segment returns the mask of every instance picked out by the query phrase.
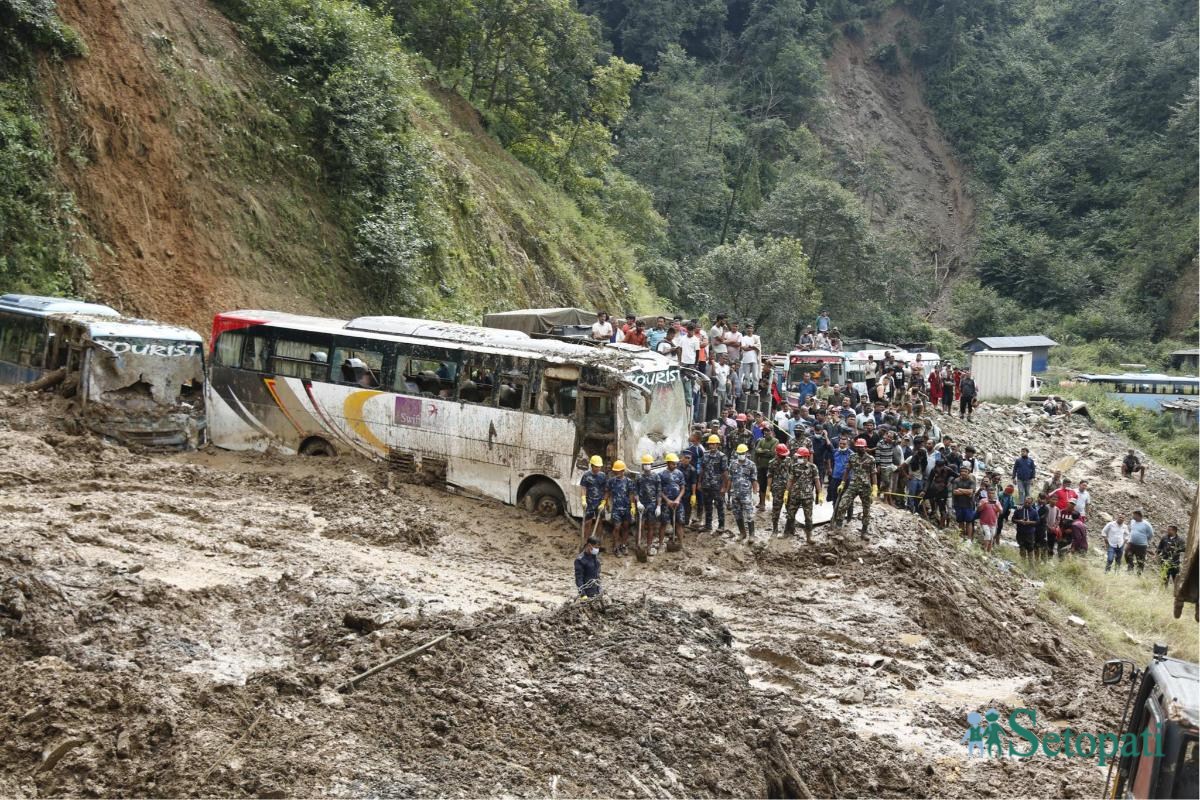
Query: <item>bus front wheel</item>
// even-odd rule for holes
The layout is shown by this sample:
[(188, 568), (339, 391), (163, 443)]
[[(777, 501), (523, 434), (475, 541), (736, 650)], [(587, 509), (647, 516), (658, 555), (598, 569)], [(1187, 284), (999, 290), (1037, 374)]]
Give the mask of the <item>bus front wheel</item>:
[(299, 448), (299, 454), (308, 456), (333, 457), (336, 452), (331, 444), (327, 441), (318, 437), (313, 437), (304, 441)]
[(540, 481), (529, 488), (524, 498), (524, 507), (539, 518), (548, 519), (561, 515), (565, 507), (561, 490), (555, 485), (548, 481)]

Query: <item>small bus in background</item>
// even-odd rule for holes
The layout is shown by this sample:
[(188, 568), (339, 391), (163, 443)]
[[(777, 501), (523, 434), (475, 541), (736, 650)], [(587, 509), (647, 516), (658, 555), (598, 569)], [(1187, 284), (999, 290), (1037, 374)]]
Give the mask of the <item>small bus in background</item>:
[(841, 385), (846, 381), (849, 362), (846, 354), (842, 352), (814, 350), (791, 350), (787, 357), (787, 371), (782, 394), (790, 407), (795, 408), (799, 406), (799, 387), (805, 375), (809, 375), (818, 386), (828, 377), (833, 385)]
[(583, 513), (577, 484), (592, 455), (636, 465), (645, 453), (661, 466), (667, 452), (679, 452), (687, 443), (689, 413), (678, 363), (646, 349), (616, 344), (588, 346), (551, 339), (535, 339), (522, 332), (388, 316), (338, 320), (267, 311), (233, 311), (214, 318), (208, 402), (211, 441), (222, 448), (322, 455), (353, 453), (386, 460), (398, 471), (415, 473), (446, 487), (527, 507), (541, 514)]
[(84, 427), (121, 442), (156, 449), (183, 449), (197, 447), (203, 440), (206, 422), (203, 401), (204, 365), (202, 337), (188, 329), (123, 316), (108, 306), (30, 295), (7, 294), (0, 297), (0, 384), (39, 384), (71, 399), (75, 416)]

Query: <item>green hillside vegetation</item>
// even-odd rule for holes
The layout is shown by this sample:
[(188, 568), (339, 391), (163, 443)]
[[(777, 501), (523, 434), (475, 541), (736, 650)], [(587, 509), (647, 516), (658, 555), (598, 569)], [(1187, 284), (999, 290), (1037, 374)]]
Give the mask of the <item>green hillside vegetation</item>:
[(981, 284), (963, 284), (955, 303), (958, 328), (967, 335), (1046, 332), (1065, 342), (1108, 338), (1124, 344), (1184, 331), (1196, 321), (1197, 162), (1196, 3), (1179, 0), (1158, 3), (1013, 0), (923, 1), (914, 4), (925, 25), (926, 45), (913, 55), (926, 73), (930, 101), (943, 127), (993, 193), (982, 220), (977, 267)]
[[(948, 339), (926, 320), (935, 295), (912, 234), (868, 213), (894, 166), (826, 147), (814, 132), (828, 115), (826, 62), (841, 37), (858, 38), (897, 3), (877, 0), (214, 0), (276, 78), (267, 97), (251, 98), (275, 109), (303, 148), (348, 244), (355, 291), (380, 310), (472, 320), (482, 309), (563, 302), (647, 311), (669, 305), (697, 314), (726, 309), (761, 320), (769, 347), (786, 346), (796, 321), (818, 305), (832, 307), (844, 333), (884, 340)], [(1091, 341), (1156, 352), (1168, 336), (1195, 336), (1196, 146), (1195, 6), (1178, 0), (1152, 5), (1064, 0), (912, 0), (895, 42), (874, 49), (873, 68), (894, 74), (904, 64), (918, 67), (937, 118), (973, 170), (983, 210), (975, 259), (958, 278), (948, 314), (952, 327), (964, 335), (1045, 332), (1072, 346)], [(35, 62), (79, 56), (78, 40), (55, 18), (53, 0), (0, 0), (0, 233), (5, 287), (52, 291), (78, 289), (81, 265), (71, 246), (72, 199), (54, 181), (55, 155), (39, 116)], [(731, 291), (780, 256), (780, 272), (807, 292)]]
[(78, 57), (84, 51), (74, 32), (59, 21), (52, 0), (24, 2), (0, 0), (0, 283), (6, 291), (53, 292), (70, 291), (72, 273), (78, 266), (69, 247), (68, 232), (73, 209), (72, 196), (58, 188), (53, 178), (55, 157), (40, 114), (34, 68), (35, 59), (41, 54), (55, 58)]

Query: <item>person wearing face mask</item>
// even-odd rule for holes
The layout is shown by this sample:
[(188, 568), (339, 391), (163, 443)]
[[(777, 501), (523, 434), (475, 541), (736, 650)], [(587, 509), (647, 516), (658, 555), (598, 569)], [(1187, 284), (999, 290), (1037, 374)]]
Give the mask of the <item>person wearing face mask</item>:
[(600, 582), (601, 568), (599, 556), (600, 548), (600, 541), (593, 536), (588, 538), (583, 549), (576, 558), (574, 562), (575, 582), (580, 599), (589, 599), (598, 596), (601, 592), (601, 586)]
[(752, 540), (754, 536), (754, 520), (756, 497), (758, 492), (757, 469), (749, 457), (749, 447), (745, 444), (738, 444), (735, 451), (735, 460), (730, 464), (726, 481), (726, 490), (730, 493), (734, 515), (739, 529), (739, 538), (747, 537)]

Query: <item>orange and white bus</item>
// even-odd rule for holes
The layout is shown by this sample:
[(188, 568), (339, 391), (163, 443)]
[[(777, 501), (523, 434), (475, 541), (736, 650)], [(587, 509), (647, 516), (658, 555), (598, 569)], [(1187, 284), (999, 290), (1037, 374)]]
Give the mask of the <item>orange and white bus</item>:
[(525, 506), (540, 513), (582, 513), (577, 481), (592, 455), (634, 463), (646, 452), (660, 465), (668, 452), (678, 452), (686, 445), (689, 415), (678, 363), (646, 349), (617, 344), (591, 346), (531, 337), (523, 333), (410, 318), (381, 316), (342, 320), (251, 310), (222, 313), (214, 318), (208, 400), (210, 441), (223, 448), (321, 455), (352, 453), (390, 461), (397, 470), (417, 472), (452, 489)]

